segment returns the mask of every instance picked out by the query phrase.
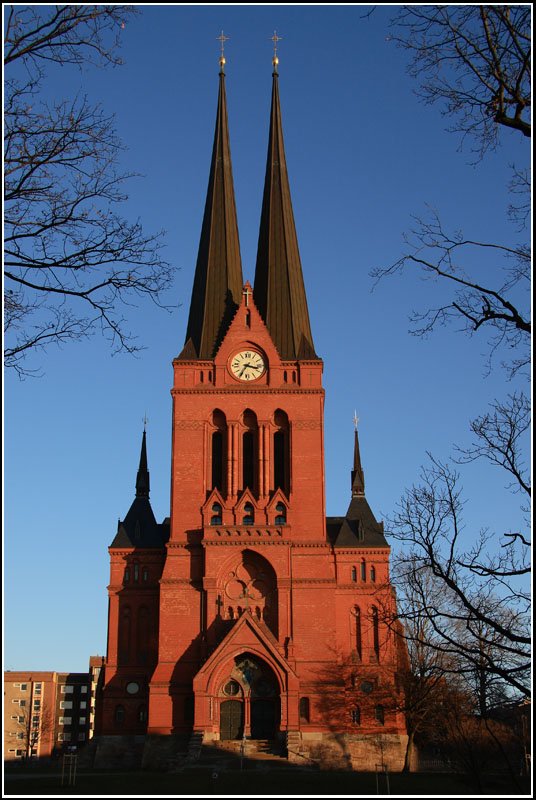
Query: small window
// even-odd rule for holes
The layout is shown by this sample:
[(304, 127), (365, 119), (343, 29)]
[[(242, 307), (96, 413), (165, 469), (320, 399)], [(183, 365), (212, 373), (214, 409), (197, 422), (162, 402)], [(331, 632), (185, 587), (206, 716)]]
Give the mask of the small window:
[(210, 524), (213, 526), (222, 525), (222, 506), (218, 503), (214, 503), (212, 506), (212, 515)]
[(85, 741), (86, 736), (85, 732), (80, 732), (78, 735), (78, 741)]
[(146, 706), (140, 706), (138, 710), (138, 722), (143, 723), (147, 722), (147, 710)]
[(357, 570), (355, 566), (351, 568), (351, 578), (352, 582), (357, 582)]
[(143, 582), (147, 582), (148, 580), (148, 569), (146, 568), (144, 568), (142, 574), (142, 578)]
[(370, 571), (370, 579), (373, 584), (376, 580), (376, 571), (374, 566), (371, 566)]
[(41, 704), (41, 700), (39, 699), (34, 699), (33, 702), (33, 706), (34, 710), (40, 710)]
[(310, 720), (310, 702), (308, 697), (301, 697), (299, 703), (299, 710), (300, 720), (308, 723)]
[(287, 510), (285, 505), (281, 502), (276, 504), (276, 512), (275, 525), (285, 525), (287, 520), (286, 517)]
[(87, 685), (83, 685), (85, 686), (81, 686), (81, 692), (82, 694), (86, 694), (88, 692), (88, 688)]
[(62, 685), (61, 690), (61, 694), (72, 693), (74, 689), (74, 686), (70, 685)]
[(365, 560), (362, 560), (361, 565), (361, 579), (364, 583), (366, 580), (366, 564)]
[(61, 725), (65, 725), (67, 726), (71, 725), (72, 721), (72, 717), (66, 717), (60, 716), (58, 722)]
[(86, 718), (85, 716), (81, 716), (80, 718), (79, 716), (79, 725), (85, 725), (86, 723)]
[(125, 717), (125, 710), (123, 706), (121, 705), (117, 705), (115, 711), (115, 720), (116, 724), (120, 724), (124, 723)]
[(80, 704), (80, 709), (86, 709), (87, 705), (86, 701), (81, 701)]
[(20, 740), (22, 740), (26, 737), (25, 736), (24, 732), (19, 732), (16, 734), (16, 738)]
[(129, 583), (130, 579), (130, 568), (128, 567), (126, 567), (124, 571), (124, 584)]
[(134, 564), (133, 570), (133, 574), (134, 582), (138, 582), (139, 580), (139, 565), (136, 561)]
[(72, 709), (73, 705), (72, 701), (61, 701), (60, 704), (60, 709)]
[(42, 690), (42, 684), (40, 683), (35, 683), (34, 686), (34, 694), (39, 695), (41, 694)]
[(351, 718), (352, 724), (356, 725), (360, 725), (361, 723), (361, 711), (359, 706), (355, 706), (351, 711)]
[(245, 525), (254, 525), (254, 509), (252, 503), (246, 503), (244, 506), (244, 514), (242, 524)]
[(28, 685), (25, 683), (21, 683), (20, 686), (20, 690), (22, 691), (26, 691)]
[(385, 718), (384, 707), (381, 705), (377, 705), (375, 708), (375, 717), (377, 721), (380, 725), (384, 725), (385, 723)]

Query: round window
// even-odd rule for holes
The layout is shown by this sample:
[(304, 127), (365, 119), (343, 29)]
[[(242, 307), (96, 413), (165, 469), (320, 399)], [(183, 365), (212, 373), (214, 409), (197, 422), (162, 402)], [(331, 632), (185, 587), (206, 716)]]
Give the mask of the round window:
[(239, 694), (240, 690), (240, 686), (237, 681), (231, 680), (226, 683), (224, 689), (224, 693), (229, 696), (235, 696)]
[(131, 682), (127, 684), (126, 689), (127, 693), (132, 694), (136, 694), (139, 690), (139, 684), (135, 682)]

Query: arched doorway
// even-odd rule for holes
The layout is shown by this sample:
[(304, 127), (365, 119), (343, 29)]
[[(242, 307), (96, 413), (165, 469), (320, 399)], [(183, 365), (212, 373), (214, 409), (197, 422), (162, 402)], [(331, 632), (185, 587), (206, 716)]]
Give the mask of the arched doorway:
[(240, 700), (223, 700), (220, 705), (220, 740), (233, 740), (242, 738), (244, 731), (244, 703)]
[(281, 708), (279, 685), (272, 668), (258, 657), (250, 653), (244, 653), (235, 658), (231, 673), (224, 682), (220, 694), (220, 740), (241, 739), (244, 734), (253, 739), (275, 739), (280, 728)]

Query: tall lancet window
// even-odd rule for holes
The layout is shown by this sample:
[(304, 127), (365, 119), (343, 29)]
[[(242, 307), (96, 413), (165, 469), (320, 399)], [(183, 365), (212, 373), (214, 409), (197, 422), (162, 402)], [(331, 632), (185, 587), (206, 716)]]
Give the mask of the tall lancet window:
[(373, 642), (374, 652), (377, 660), (379, 661), (379, 654), (380, 650), (379, 641), (379, 625), (378, 610), (374, 605), (372, 608), (372, 616), (373, 638)]
[(355, 606), (354, 610), (355, 630), (356, 652), (358, 659), (362, 660), (362, 641), (361, 618), (361, 614), (359, 606)]
[(212, 484), (211, 488), (217, 488), (222, 494), (224, 491), (224, 484), (225, 480), (227, 428), (225, 415), (220, 410), (214, 410), (212, 417), (212, 424), (214, 428), (211, 439), (211, 478)]
[(244, 411), (243, 420), (245, 430), (242, 436), (242, 489), (248, 488), (255, 493), (257, 488), (257, 472), (258, 450), (258, 428), (256, 415), (250, 410)]
[(274, 417), (274, 421), (276, 428), (273, 440), (273, 463), (274, 489), (280, 488), (288, 498), (290, 491), (290, 456), (289, 433), (289, 423), (287, 414), (281, 410), (277, 410)]

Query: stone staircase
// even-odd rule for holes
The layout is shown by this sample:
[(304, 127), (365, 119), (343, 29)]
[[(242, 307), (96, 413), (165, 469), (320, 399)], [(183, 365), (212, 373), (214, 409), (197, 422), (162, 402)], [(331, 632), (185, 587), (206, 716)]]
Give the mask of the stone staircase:
[[(211, 768), (215, 772), (227, 770), (261, 768), (288, 768), (289, 764), (284, 747), (277, 740), (255, 740), (249, 739), (244, 741), (240, 740), (228, 740), (205, 742), (200, 743), (197, 758), (187, 759), (187, 768)], [(193, 754), (194, 745), (191, 745)]]

